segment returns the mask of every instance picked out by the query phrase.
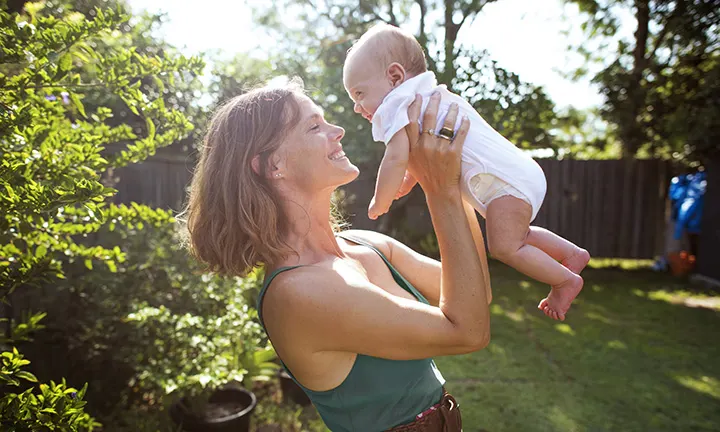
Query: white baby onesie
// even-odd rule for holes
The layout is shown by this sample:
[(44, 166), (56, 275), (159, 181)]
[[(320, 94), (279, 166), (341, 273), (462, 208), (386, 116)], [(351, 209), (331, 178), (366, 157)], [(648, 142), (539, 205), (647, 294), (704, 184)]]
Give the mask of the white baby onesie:
[[(492, 199), (509, 194), (522, 199), (532, 206), (532, 221), (536, 217), (544, 199), (547, 185), (542, 168), (529, 156), (492, 128), (473, 108), (466, 100), (448, 91), (445, 85), (438, 85), (434, 74), (428, 71), (406, 81), (389, 93), (378, 108), (372, 119), (372, 132), (374, 140), (386, 143), (399, 131), (409, 123), (407, 109), (414, 100), (416, 94), (420, 94), (423, 99), (422, 113), (424, 113), (430, 97), (435, 91), (439, 91), (441, 95), (437, 124), (441, 126), (451, 103), (456, 103), (460, 109), (455, 128), (455, 132), (459, 128), (463, 114), (469, 118), (470, 128), (464, 144), (462, 156), (462, 182), (464, 196), (484, 218), (486, 214), (487, 206)], [(478, 185), (494, 190), (479, 197)], [(501, 181), (487, 181), (488, 175), (493, 176)]]

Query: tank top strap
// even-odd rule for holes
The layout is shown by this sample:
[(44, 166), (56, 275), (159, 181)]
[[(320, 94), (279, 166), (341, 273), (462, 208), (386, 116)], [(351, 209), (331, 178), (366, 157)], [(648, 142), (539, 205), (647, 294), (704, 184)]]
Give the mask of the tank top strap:
[(292, 270), (303, 266), (305, 265), (297, 265), (293, 266), (280, 267), (272, 272), (269, 276), (267, 276), (258, 296), (256, 304), (256, 309), (258, 313), (258, 317), (263, 327), (265, 327), (262, 315), (262, 303), (265, 295), (270, 284), (275, 277), (282, 273), (286, 271)]
[(369, 247), (379, 255), (388, 267), (396, 283), (420, 301), (429, 305), (429, 301), (408, 281), (394, 267), (383, 253), (373, 245), (366, 241), (353, 236), (348, 235), (344, 233), (339, 233), (335, 235), (353, 243)]

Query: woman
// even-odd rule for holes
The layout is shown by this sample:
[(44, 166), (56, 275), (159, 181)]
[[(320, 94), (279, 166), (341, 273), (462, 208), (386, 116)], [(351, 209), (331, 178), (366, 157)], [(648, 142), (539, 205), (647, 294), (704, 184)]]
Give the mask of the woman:
[[(472, 208), (463, 204), (460, 193), (460, 152), (469, 126), (466, 118), (453, 141), (437, 137), (427, 129), (435, 129), (438, 98), (433, 97), (423, 119), (427, 133), (419, 133), (417, 122), (422, 101), (418, 98), (409, 109), (409, 137), (421, 137), (411, 144), (410, 170), (424, 190), (438, 241), (442, 263), (416, 253), (393, 239), (379, 233), (355, 230), (336, 233), (331, 222), (331, 195), (335, 189), (354, 180), (359, 172), (342, 151), (343, 128), (325, 122), (322, 111), (295, 84), (282, 88), (262, 88), (234, 98), (216, 112), (208, 130), (193, 181), (186, 215), (193, 253), (215, 271), (230, 275), (242, 275), (259, 263), (264, 263), (267, 277), (259, 301), (260, 318), (276, 350), (292, 377), (303, 387), (331, 431), (431, 430), (460, 431), (461, 425), (457, 403), (443, 391), (444, 380), (431, 360), (433, 356), (467, 353), (484, 348), (490, 340), (489, 315), (490, 286), (483, 238)], [(458, 109), (453, 107), (444, 123), (454, 126)]]

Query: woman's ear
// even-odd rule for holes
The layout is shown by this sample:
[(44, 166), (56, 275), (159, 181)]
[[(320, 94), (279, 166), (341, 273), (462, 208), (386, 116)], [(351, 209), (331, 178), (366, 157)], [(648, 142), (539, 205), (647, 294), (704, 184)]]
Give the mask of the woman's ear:
[[(277, 155), (273, 155), (274, 163), (270, 161), (266, 161), (267, 165), (264, 171), (264, 177), (271, 180), (281, 178), (283, 175), (283, 171), (280, 167), (280, 159)], [(262, 161), (260, 155), (255, 155), (251, 161), (251, 166), (256, 175), (261, 176), (263, 175), (261, 168)]]
[(394, 62), (388, 66), (386, 73), (387, 77), (390, 82), (392, 87), (396, 87), (404, 82), (405, 80), (406, 73), (403, 66), (396, 62)]
[(268, 163), (267, 177), (270, 179), (275, 179), (282, 178), (285, 173), (285, 168), (284, 159), (277, 151), (270, 156)]
[(256, 175), (260, 176), (261, 175), (260, 164), (260, 155), (256, 155), (252, 158), (251, 162), (251, 166)]

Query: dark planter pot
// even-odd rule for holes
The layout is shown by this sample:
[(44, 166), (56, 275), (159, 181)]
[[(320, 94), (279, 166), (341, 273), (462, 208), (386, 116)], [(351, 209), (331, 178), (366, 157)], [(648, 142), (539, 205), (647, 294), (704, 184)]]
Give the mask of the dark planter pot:
[(311, 404), (310, 399), (300, 386), (294, 381), (286, 371), (281, 369), (278, 374), (279, 375), (282, 394), (285, 401), (291, 401), (302, 406), (307, 406)]
[(170, 406), (170, 416), (174, 423), (179, 426), (182, 431), (189, 432), (250, 432), (250, 417), (257, 404), (257, 399), (253, 393), (243, 388), (235, 387), (216, 390), (209, 398), (209, 405), (214, 410), (204, 415), (190, 411), (185, 397)]

